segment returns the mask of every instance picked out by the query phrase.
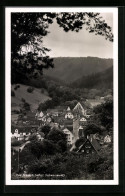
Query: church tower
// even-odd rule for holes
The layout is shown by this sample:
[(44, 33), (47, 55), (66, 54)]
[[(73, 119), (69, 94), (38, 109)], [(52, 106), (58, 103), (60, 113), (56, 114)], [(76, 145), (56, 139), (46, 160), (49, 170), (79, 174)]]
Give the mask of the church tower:
[(83, 116), (84, 114), (84, 110), (81, 104), (80, 103), (79, 101), (75, 107), (74, 106), (73, 112), (74, 116), (73, 121), (73, 128), (74, 142), (75, 143), (78, 138), (79, 140), (79, 134), (80, 120), (80, 116)]
[(73, 140), (74, 144), (78, 138), (79, 140), (79, 123), (80, 117), (77, 113), (74, 117), (73, 122), (73, 128), (74, 142)]

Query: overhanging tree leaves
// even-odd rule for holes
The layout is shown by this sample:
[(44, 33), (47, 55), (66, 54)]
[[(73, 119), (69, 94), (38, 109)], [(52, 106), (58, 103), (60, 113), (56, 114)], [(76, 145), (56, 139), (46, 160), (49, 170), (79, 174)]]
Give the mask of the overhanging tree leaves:
[(44, 13), (12, 13), (11, 18), (12, 23), (11, 24), (11, 56), (12, 72), (11, 70), (12, 76), (12, 83), (16, 83), (22, 81), (28, 77), (37, 77), (38, 74), (42, 74), (42, 69), (45, 68), (53, 67), (53, 63), (52, 59), (47, 56), (46, 57), (46, 52), (50, 50), (43, 46), (42, 40), (43, 36), (47, 36), (48, 30), (47, 32), (48, 25), (52, 23), (55, 16), (55, 14), (49, 13), (47, 15)]
[(50, 67), (54, 67), (53, 59), (47, 56), (47, 52), (51, 50), (43, 46), (43, 36), (47, 36), (49, 24), (53, 24), (54, 17), (59, 25), (59, 26), (63, 28), (65, 32), (71, 31), (75, 31), (77, 32), (85, 26), (89, 33), (94, 33), (97, 35), (101, 35), (110, 41), (113, 41), (113, 35), (111, 31), (111, 27), (99, 16), (99, 13), (88, 12), (80, 13), (76, 12), (76, 13), (69, 12), (67, 13), (12, 13), (11, 16), (11, 71), (12, 83), (22, 82), (26, 79), (30, 77), (36, 78), (40, 73), (41, 75), (44, 68), (48, 69)]

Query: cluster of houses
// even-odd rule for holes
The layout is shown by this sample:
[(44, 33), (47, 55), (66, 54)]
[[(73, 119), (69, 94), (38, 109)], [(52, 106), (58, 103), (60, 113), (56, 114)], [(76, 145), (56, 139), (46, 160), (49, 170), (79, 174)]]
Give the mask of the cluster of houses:
[[(30, 123), (33, 125), (30, 125), (31, 130), (29, 131), (20, 131), (19, 129), (15, 129), (12, 134), (11, 137), (12, 139), (16, 138), (18, 140), (24, 140), (22, 139), (28, 140), (28, 137), (32, 134), (33, 130), (37, 129), (42, 126), (48, 125), (52, 128), (50, 129), (56, 128), (63, 131), (65, 133), (67, 141), (67, 145), (69, 145), (73, 147), (77, 139), (78, 139), (84, 136), (84, 128), (90, 123), (92, 123), (92, 114), (90, 110), (85, 110), (79, 101), (73, 109), (72, 109), (69, 107), (65, 108), (60, 106), (55, 109), (49, 109), (46, 111), (37, 111), (35, 114), (31, 113), (30, 114), (28, 119), (26, 118), (23, 119), (23, 123), (25, 126), (25, 130), (27, 130), (26, 126), (27, 127)], [(91, 144), (92, 148), (95, 149), (94, 144), (92, 144), (97, 142), (96, 137), (91, 135), (91, 138), (86, 138), (89, 144)], [(108, 138), (105, 138), (105, 142), (111, 142), (111, 140), (110, 136), (105, 136)], [(81, 147), (80, 149), (81, 151), (86, 150)], [(37, 136), (41, 139), (42, 139), (40, 135)], [(87, 152), (90, 151), (88, 147), (87, 151), (88, 150)], [(86, 146), (86, 142), (85, 145), (83, 146)]]
[(71, 110), (71, 108), (69, 107), (65, 108), (63, 107), (59, 107), (55, 109), (48, 109), (45, 113), (41, 111), (36, 113), (35, 118), (40, 121), (41, 121), (41, 125), (46, 125), (46, 124), (50, 125), (50, 127), (54, 128), (58, 128), (64, 132), (66, 134), (67, 142), (68, 145), (72, 145), (78, 138), (83, 136), (84, 134), (84, 128), (87, 124), (91, 122), (91, 116), (89, 112), (88, 114), (88, 111), (84, 109), (82, 105), (78, 102), (76, 106)]

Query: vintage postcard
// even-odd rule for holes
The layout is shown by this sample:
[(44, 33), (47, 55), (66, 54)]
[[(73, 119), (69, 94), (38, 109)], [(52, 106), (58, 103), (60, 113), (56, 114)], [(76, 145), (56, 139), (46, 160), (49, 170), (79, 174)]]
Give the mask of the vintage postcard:
[(90, 7), (70, 8), (24, 7), (5, 7), (5, 32), (6, 36), (5, 59), (6, 107), (6, 150), (6, 185), (119, 185), (118, 156), (118, 8), (102, 8)]

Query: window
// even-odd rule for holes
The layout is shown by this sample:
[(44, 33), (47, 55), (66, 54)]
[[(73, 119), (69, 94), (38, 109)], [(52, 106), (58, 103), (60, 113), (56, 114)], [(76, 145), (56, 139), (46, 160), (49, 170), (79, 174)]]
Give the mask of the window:
[(91, 146), (89, 145), (84, 146), (87, 148), (91, 148)]

